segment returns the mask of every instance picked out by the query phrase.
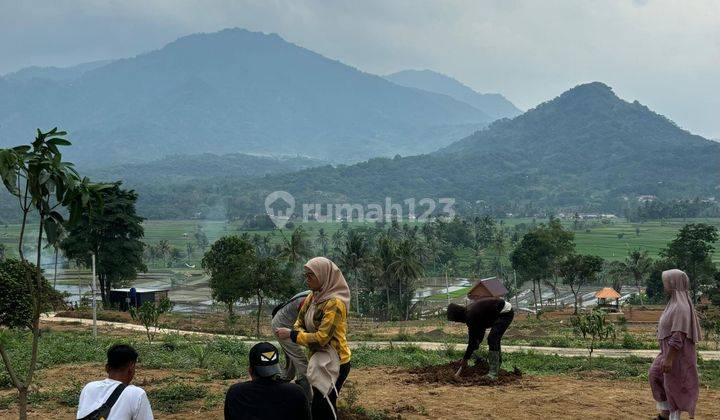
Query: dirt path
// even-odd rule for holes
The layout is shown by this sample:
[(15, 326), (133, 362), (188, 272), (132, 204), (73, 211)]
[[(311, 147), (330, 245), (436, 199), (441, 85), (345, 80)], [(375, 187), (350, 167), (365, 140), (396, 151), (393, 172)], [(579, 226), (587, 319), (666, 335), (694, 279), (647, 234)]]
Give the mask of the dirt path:
[[(578, 348), (543, 347), (523, 346), (503, 346), (503, 352), (516, 352), (533, 351), (540, 354), (558, 355), (568, 357), (587, 356), (587, 349)], [(441, 350), (446, 348), (448, 344), (435, 342), (426, 342), (356, 341), (349, 344), (351, 348), (363, 347), (386, 348), (392, 346), (404, 346), (411, 345), (427, 350)], [(644, 358), (653, 358), (658, 355), (658, 350), (601, 349), (600, 349), (595, 349), (593, 355), (614, 358), (623, 358), (632, 356)], [(240, 336), (199, 332), (171, 329), (159, 329), (159, 334), (176, 334), (207, 337), (229, 337), (242, 340), (251, 345), (258, 341), (245, 336)], [(92, 325), (92, 319), (54, 317), (50, 315), (45, 315), (40, 319), (44, 322), (53, 322)], [(97, 320), (98, 326), (124, 329), (145, 332), (144, 326), (127, 323), (104, 321)], [(720, 351), (710, 351), (704, 350), (698, 352), (704, 360), (720, 360)], [(463, 344), (455, 343), (457, 349), (463, 348)]]

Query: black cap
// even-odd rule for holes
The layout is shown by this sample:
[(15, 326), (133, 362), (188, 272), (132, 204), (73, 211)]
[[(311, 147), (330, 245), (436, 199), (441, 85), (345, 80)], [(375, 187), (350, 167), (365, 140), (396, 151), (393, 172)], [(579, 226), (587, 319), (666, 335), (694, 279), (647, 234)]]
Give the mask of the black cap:
[(275, 346), (268, 342), (261, 342), (251, 347), (249, 354), (249, 364), (254, 374), (261, 377), (270, 377), (280, 374), (279, 363), (279, 352)]

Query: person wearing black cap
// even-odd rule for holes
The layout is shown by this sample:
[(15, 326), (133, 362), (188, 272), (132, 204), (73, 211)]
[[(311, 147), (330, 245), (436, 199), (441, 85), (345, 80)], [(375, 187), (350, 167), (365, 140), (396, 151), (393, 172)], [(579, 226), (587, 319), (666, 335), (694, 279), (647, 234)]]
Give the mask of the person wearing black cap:
[(267, 342), (262, 342), (253, 346), (249, 353), (249, 373), (252, 380), (232, 385), (227, 392), (224, 407), (224, 415), (226, 420), (296, 419), (301, 420), (311, 419), (309, 402), (300, 386), (295, 384), (285, 382), (280, 379), (279, 356), (278, 348)]

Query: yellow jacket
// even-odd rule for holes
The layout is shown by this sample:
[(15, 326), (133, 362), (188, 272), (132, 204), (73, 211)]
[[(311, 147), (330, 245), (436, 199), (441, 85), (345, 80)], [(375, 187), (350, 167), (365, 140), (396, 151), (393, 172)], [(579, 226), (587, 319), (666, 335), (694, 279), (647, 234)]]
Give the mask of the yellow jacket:
[(308, 333), (305, 324), (305, 316), (312, 301), (312, 292), (305, 300), (299, 311), (298, 317), (294, 325), (294, 330), (291, 335), (292, 341), (305, 346), (309, 348), (311, 356), (316, 351), (329, 344), (337, 351), (341, 364), (349, 362), (351, 357), (351, 352), (347, 343), (347, 310), (343, 302), (339, 299), (333, 298), (316, 305), (316, 310), (313, 318), (315, 331), (314, 333)]

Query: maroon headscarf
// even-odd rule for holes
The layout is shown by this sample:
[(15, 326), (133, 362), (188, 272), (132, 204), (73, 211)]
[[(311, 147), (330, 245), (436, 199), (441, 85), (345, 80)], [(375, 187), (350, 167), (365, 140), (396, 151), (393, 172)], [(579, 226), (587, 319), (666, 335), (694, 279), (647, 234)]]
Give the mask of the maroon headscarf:
[(689, 279), (686, 273), (677, 269), (663, 271), (662, 276), (662, 281), (666, 288), (671, 291), (671, 297), (660, 319), (658, 327), (658, 339), (661, 340), (672, 335), (676, 331), (684, 332), (687, 338), (692, 340), (696, 345), (701, 338), (698, 319), (693, 306), (692, 301), (688, 293), (689, 285)]

